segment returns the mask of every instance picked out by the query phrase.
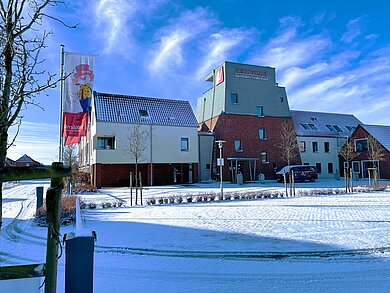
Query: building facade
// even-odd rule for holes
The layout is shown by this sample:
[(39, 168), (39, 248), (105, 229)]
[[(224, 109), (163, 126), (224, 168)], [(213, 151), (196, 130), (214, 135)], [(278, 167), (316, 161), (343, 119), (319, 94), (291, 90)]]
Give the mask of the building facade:
[[(371, 176), (370, 171), (375, 167), (378, 171), (379, 179), (390, 179), (390, 126), (374, 125), (368, 125), (360, 124), (352, 134), (350, 138), (351, 142), (353, 143), (354, 153), (349, 166), (351, 167), (355, 178), (368, 178)], [(344, 159), (341, 156), (340, 161), (340, 167), (342, 173), (347, 165)], [(380, 159), (374, 155), (374, 159), (370, 153), (375, 149), (374, 151), (382, 154)], [(370, 136), (374, 139), (373, 143), (376, 146), (370, 145), (368, 137)]]
[[(292, 120), (285, 88), (278, 85), (275, 80), (275, 69), (270, 67), (258, 66), (236, 63), (226, 61), (214, 70), (206, 77), (206, 81), (212, 82), (213, 86), (198, 99), (196, 114), (200, 130), (214, 133), (215, 139), (224, 141), (222, 150), (223, 164), (223, 179), (237, 182), (237, 175), (241, 173), (245, 181), (257, 181), (259, 174), (264, 174), (266, 179), (271, 179), (275, 177), (275, 171), (282, 168), (286, 164), (281, 155), (281, 150), (278, 146), (280, 142), (280, 130), (284, 123), (292, 123)], [(216, 180), (219, 176), (219, 169), (218, 164), (219, 150), (214, 144), (214, 149), (212, 163), (204, 159), (202, 164), (210, 164), (212, 169), (211, 174)], [(301, 163), (298, 155), (293, 163)], [(205, 166), (200, 166), (200, 171)]]
[(319, 178), (336, 178), (340, 176), (339, 159), (339, 151), (347, 139), (361, 122), (355, 116), (348, 114), (343, 114), (303, 111), (296, 111), (292, 110), (291, 112), (297, 137), (300, 155), (303, 164), (308, 165), (316, 166)]
[(79, 144), (80, 164), (82, 169), (90, 173), (92, 184), (99, 188), (103, 186), (129, 186), (130, 171), (135, 175), (135, 164), (137, 159), (137, 170), (142, 173), (142, 185), (155, 185), (198, 182), (198, 148), (197, 121), (190, 105), (187, 101), (107, 94), (94, 92), (93, 104), (88, 134)]

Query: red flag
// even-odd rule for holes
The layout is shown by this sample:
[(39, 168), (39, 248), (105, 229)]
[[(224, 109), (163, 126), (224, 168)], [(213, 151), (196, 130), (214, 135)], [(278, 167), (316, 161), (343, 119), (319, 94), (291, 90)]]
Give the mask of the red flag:
[(79, 136), (67, 136), (65, 139), (64, 145), (78, 144), (80, 141), (81, 137)]
[(67, 113), (64, 113), (63, 122), (63, 136), (67, 137), (66, 138), (65, 141), (65, 145), (78, 143), (80, 141), (80, 137), (86, 135), (88, 118), (88, 113), (86, 112), (72, 113), (65, 112)]

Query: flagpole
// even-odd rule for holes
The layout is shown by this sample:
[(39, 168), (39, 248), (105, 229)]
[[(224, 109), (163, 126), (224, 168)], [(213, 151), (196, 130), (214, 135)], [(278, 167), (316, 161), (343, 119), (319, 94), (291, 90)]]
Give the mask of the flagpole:
[(60, 113), (59, 122), (60, 120), (59, 127), (59, 162), (63, 162), (63, 137), (62, 133), (63, 129), (63, 100), (64, 82), (63, 77), (64, 79), (64, 46), (62, 43), (60, 46), (61, 57), (60, 58), (60, 79), (61, 77), (60, 84)]

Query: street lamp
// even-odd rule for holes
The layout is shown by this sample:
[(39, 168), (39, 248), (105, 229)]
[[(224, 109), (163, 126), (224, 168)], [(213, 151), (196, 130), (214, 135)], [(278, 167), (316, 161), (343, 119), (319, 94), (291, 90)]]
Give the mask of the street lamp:
[(218, 140), (214, 142), (217, 143), (219, 148), (219, 159), (217, 159), (217, 166), (220, 166), (220, 189), (221, 197), (219, 198), (223, 199), (223, 180), (222, 171), (224, 163), (224, 161), (222, 157), (222, 151), (223, 143), (227, 142), (222, 140)]

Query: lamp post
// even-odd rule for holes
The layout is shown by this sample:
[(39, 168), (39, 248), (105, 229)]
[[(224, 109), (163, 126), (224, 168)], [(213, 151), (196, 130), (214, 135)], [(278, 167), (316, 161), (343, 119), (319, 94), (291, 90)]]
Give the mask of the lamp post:
[(220, 194), (221, 192), (220, 198), (223, 199), (223, 174), (222, 176), (224, 161), (222, 157), (222, 151), (223, 143), (227, 142), (222, 140), (218, 140), (214, 142), (217, 143), (219, 148), (219, 159), (217, 159), (217, 165), (220, 166)]

